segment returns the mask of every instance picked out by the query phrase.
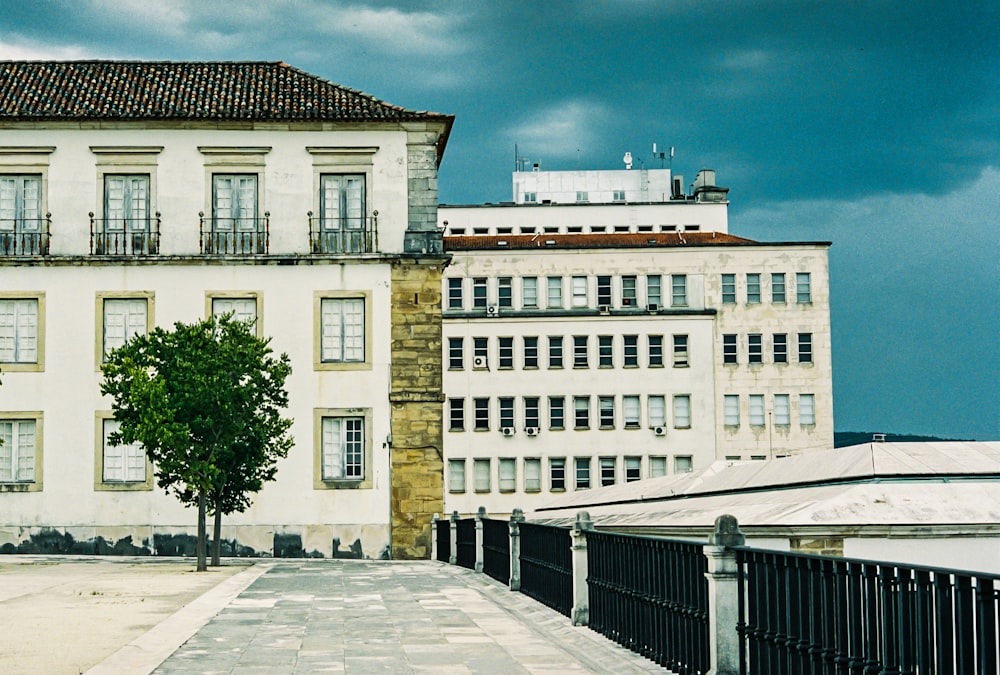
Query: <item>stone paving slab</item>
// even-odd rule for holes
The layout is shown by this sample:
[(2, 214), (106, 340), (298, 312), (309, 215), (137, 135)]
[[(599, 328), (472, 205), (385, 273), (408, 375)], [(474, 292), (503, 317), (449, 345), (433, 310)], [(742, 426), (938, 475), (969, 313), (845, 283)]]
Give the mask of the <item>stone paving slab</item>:
[(437, 674), (512, 673), (633, 673), (666, 672), (653, 662), (622, 648), (586, 627), (573, 627), (567, 618), (520, 593), (513, 593), (485, 575), (431, 561), (329, 561), (269, 562), (266, 570), (155, 670), (159, 675), (286, 673), (433, 673)]

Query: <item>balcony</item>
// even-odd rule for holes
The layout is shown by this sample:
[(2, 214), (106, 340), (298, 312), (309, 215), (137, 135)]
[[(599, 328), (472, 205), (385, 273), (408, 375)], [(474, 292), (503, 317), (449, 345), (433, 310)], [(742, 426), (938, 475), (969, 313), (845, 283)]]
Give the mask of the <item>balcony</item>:
[(224, 218), (214, 217), (207, 220), (203, 212), (199, 212), (199, 250), (201, 254), (242, 256), (249, 255), (266, 255), (269, 251), (269, 213), (265, 211), (264, 218), (239, 217), (235, 218)]
[(308, 214), (309, 224), (310, 251), (315, 254), (347, 254), (370, 253), (378, 250), (378, 238), (377, 225), (378, 211), (374, 211), (372, 216), (333, 218), (315, 217), (311, 210)]
[(47, 213), (44, 218), (32, 219), (21, 218), (13, 219), (0, 219), (0, 256), (31, 256), (48, 255), (50, 246), (50, 236), (51, 214)]
[(160, 213), (156, 212), (155, 217), (146, 219), (130, 218), (121, 220), (95, 219), (94, 214), (90, 212), (90, 251), (91, 255), (126, 256), (155, 255), (159, 252)]

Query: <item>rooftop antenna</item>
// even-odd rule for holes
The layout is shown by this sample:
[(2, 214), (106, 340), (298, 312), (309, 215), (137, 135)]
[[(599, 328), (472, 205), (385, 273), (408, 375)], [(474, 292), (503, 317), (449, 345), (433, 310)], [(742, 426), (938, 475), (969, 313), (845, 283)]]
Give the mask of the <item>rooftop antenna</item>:
[(668, 158), (667, 155), (669, 155), (669, 166), (672, 175), (672, 160), (674, 156), (674, 146), (669, 146), (669, 153), (661, 152), (663, 151), (657, 152), (657, 145), (654, 141), (652, 145), (653, 157), (654, 159), (658, 158), (661, 163), (661, 170), (663, 167), (664, 160)]

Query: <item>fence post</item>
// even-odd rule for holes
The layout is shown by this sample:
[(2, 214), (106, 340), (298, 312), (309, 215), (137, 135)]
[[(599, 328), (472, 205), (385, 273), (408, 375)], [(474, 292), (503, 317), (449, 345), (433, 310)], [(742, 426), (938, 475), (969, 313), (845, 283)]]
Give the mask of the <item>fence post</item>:
[(510, 538), (510, 570), (509, 589), (512, 591), (521, 591), (520, 547), (520, 535), (519, 524), (525, 521), (523, 511), (519, 508), (515, 508), (512, 513), (509, 526)]
[(587, 626), (589, 622), (589, 590), (587, 581), (588, 575), (587, 538), (587, 532), (593, 530), (593, 523), (587, 511), (581, 511), (577, 513), (575, 525), (571, 532), (573, 595), (573, 605), (571, 615), (571, 619), (574, 626)]
[(737, 630), (739, 618), (739, 590), (737, 573), (736, 552), (728, 547), (745, 545), (745, 539), (734, 516), (726, 514), (718, 517), (715, 522), (715, 530), (709, 537), (709, 544), (704, 547), (707, 563), (710, 652), (710, 668), (707, 675), (736, 675), (739, 671), (739, 636)]
[(475, 535), (476, 553), (475, 572), (479, 573), (483, 573), (484, 553), (484, 542), (483, 521), (487, 516), (485, 507), (480, 506), (475, 519)]
[(440, 521), (440, 517), (438, 513), (434, 513), (432, 517), (431, 540), (431, 560), (435, 562), (438, 558), (438, 541), (437, 537), (438, 529), (438, 522)]
[(450, 547), (449, 564), (453, 565), (457, 564), (457, 524), (460, 518), (457, 510), (455, 510), (450, 518)]

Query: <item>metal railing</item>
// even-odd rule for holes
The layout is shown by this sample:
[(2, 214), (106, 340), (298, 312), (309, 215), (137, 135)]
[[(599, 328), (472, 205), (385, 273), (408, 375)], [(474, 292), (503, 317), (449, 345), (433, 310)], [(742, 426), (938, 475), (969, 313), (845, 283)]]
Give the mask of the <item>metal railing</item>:
[(998, 610), (1000, 606), (1000, 576), (888, 563), (738, 548), (736, 552), (740, 587), (739, 625), (741, 673), (820, 673), (824, 674), (913, 673), (998, 673)]
[(153, 218), (140, 219), (130, 218), (121, 220), (97, 219), (91, 211), (90, 216), (90, 254), (97, 255), (126, 256), (131, 255), (156, 255), (159, 251), (159, 242), (161, 218), (158, 211)]
[(589, 599), (589, 626), (618, 643), (681, 675), (707, 672), (710, 666), (707, 564), (702, 545), (687, 542), (594, 531), (588, 531), (587, 536)]
[(467, 569), (475, 569), (476, 565), (476, 522), (475, 518), (460, 519), (456, 523), (456, 564)]
[(0, 255), (9, 256), (25, 256), (48, 255), (50, 247), (50, 236), (51, 214), (47, 213), (44, 218), (34, 219), (0, 219)]
[(436, 532), (435, 533), (437, 554), (436, 559), (442, 562), (448, 563), (450, 559), (450, 541), (451, 523), (447, 518), (435, 521)]
[(265, 211), (264, 218), (223, 218), (213, 217), (207, 220), (203, 212), (199, 212), (199, 251), (203, 254), (228, 255), (260, 255), (269, 253), (269, 213)]
[(329, 219), (322, 217), (315, 217), (311, 210), (308, 214), (310, 251), (315, 254), (371, 253), (378, 251), (378, 211), (374, 211), (371, 217), (361, 217)]
[(510, 524), (506, 521), (487, 519), (483, 519), (483, 572), (492, 578), (506, 585), (510, 580)]
[(569, 617), (573, 607), (572, 555), (570, 529), (524, 522), (520, 524), (521, 546), (520, 556), (521, 572), (521, 592)]

